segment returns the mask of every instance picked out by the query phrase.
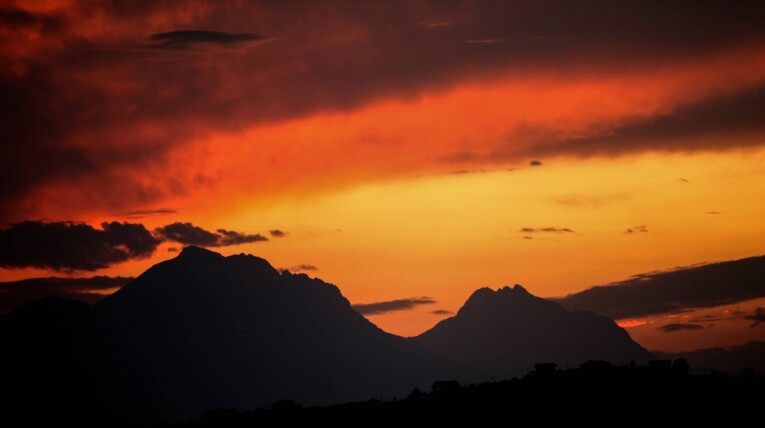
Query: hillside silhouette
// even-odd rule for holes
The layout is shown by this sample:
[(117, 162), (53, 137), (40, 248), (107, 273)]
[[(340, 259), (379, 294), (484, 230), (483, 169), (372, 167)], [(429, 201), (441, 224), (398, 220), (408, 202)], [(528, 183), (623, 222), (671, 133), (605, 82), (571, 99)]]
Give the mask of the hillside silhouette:
[(194, 420), (177, 426), (192, 427), (250, 427), (274, 421), (322, 423), (373, 421), (377, 423), (399, 423), (412, 420), (433, 423), (452, 423), (456, 420), (484, 424), (520, 421), (614, 424), (628, 419), (633, 423), (654, 423), (661, 421), (684, 423), (708, 421), (710, 417), (723, 418), (727, 421), (757, 420), (765, 393), (765, 379), (756, 377), (751, 370), (732, 375), (717, 373), (702, 375), (689, 375), (689, 365), (685, 359), (671, 360), (651, 360), (647, 366), (634, 365), (616, 366), (603, 361), (588, 361), (576, 368), (561, 370), (551, 363), (539, 364), (528, 374), (520, 378), (464, 385), (454, 380), (434, 382), (428, 390), (415, 389), (406, 396), (391, 400), (374, 399), (330, 406), (306, 406), (290, 401), (279, 401), (268, 407), (239, 413), (232, 409), (221, 409), (203, 414)]
[(693, 351), (674, 353), (656, 353), (658, 357), (671, 359), (682, 358), (688, 360), (690, 364), (702, 371), (716, 370), (734, 373), (750, 368), (759, 373), (765, 373), (765, 342), (759, 341), (753, 341), (745, 344), (726, 348), (719, 347), (699, 349)]
[[(180, 421), (217, 408), (252, 409), (286, 399), (312, 406), (377, 398), (401, 397), (416, 387), (424, 389), (437, 380), (455, 378), (462, 382), (504, 378), (528, 370), (539, 360), (570, 364), (596, 358), (617, 362), (648, 359), (650, 355), (610, 320), (590, 314), (570, 313), (556, 304), (532, 296), (521, 287), (477, 291), (454, 318), (445, 320), (418, 338), (406, 339), (384, 332), (352, 309), (337, 287), (304, 275), (277, 271), (267, 261), (250, 255), (224, 256), (201, 248), (187, 247), (178, 257), (155, 265), (114, 294), (94, 305), (57, 298), (32, 302), (0, 319), (0, 332), (7, 350), (0, 355), (0, 370), (4, 380), (3, 417), (26, 416), (43, 419), (49, 416), (80, 421)], [(51, 409), (50, 413), (37, 412), (39, 408)]]

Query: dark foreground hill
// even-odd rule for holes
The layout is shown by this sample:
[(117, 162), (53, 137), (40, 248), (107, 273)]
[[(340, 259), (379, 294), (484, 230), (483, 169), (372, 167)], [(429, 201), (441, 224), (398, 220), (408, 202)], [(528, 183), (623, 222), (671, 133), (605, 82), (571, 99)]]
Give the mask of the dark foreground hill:
[(596, 425), (675, 424), (708, 423), (719, 418), (727, 424), (759, 419), (765, 394), (765, 379), (758, 378), (751, 369), (735, 375), (716, 374), (700, 376), (689, 375), (687, 361), (656, 360), (652, 366), (614, 366), (601, 361), (588, 362), (576, 369), (558, 370), (552, 365), (544, 364), (522, 378), (461, 386), (457, 381), (436, 381), (428, 391), (413, 390), (407, 397), (394, 400), (375, 400), (322, 407), (302, 406), (293, 402), (279, 402), (268, 408), (239, 413), (230, 409), (218, 409), (183, 425), (187, 427), (251, 427), (275, 421), (286, 423), (309, 422), (313, 424), (346, 422), (373, 421), (377, 424), (396, 424), (405, 421), (421, 421), (427, 424), (451, 424), (488, 425), (520, 423), (545, 425), (551, 423)]
[(154, 266), (113, 295), (94, 305), (60, 299), (35, 301), (0, 319), (0, 336), (5, 350), (0, 354), (0, 373), (3, 379), (0, 419), (24, 415), (34, 418), (81, 421), (183, 420), (216, 408), (250, 409), (265, 406), (284, 398), (307, 404), (326, 404), (380, 397), (401, 397), (413, 388), (430, 385), (434, 380), (453, 377), (465, 380), (499, 378), (524, 370), (540, 360), (567, 364), (597, 358), (616, 362), (646, 359), (648, 354), (611, 321), (589, 314), (571, 314), (557, 304), (533, 297), (521, 288), (477, 291), (455, 318), (444, 321), (417, 339), (405, 339), (384, 332), (354, 311), (335, 286), (306, 276), (279, 272), (262, 259), (247, 255), (226, 256), (190, 246), (176, 258)]
[(689, 361), (691, 365), (702, 370), (715, 370), (735, 373), (750, 367), (759, 373), (765, 373), (765, 342), (759, 341), (753, 341), (746, 344), (724, 348), (720, 347), (700, 349), (699, 350), (677, 353), (656, 353), (663, 358), (683, 358)]

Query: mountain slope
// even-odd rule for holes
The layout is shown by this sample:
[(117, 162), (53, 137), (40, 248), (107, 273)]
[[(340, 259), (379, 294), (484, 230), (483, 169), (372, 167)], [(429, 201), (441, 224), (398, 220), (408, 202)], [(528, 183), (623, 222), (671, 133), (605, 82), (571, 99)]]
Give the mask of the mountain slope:
[(430, 330), (409, 340), (420, 349), (434, 356), (471, 367), (479, 374), (498, 378), (523, 374), (537, 362), (553, 362), (563, 365), (571, 365), (594, 359), (614, 362), (645, 361), (651, 357), (648, 352), (632, 340), (626, 332), (609, 319), (589, 313), (571, 313), (558, 304), (532, 295), (518, 284), (513, 288), (505, 287), (496, 291), (486, 288), (479, 289), (471, 296), (455, 316), (442, 321)]
[(432, 365), (417, 356), (403, 339), (384, 332), (354, 311), (336, 287), (305, 275), (280, 274), (264, 260), (250, 255), (224, 256), (191, 246), (175, 259), (158, 264), (116, 293), (96, 305), (124, 334), (131, 348), (137, 350), (145, 365), (152, 368), (153, 379), (173, 416), (192, 416), (201, 410), (223, 407), (251, 408), (270, 404), (279, 399), (288, 398), (305, 403), (327, 403), (364, 399), (375, 396), (397, 396), (407, 393), (414, 386), (427, 384), (437, 377)]
[[(275, 270), (267, 261), (250, 255), (225, 256), (190, 246), (174, 259), (157, 264), (112, 295), (93, 305), (61, 299), (49, 299), (30, 303), (0, 319), (0, 334), (6, 347), (0, 355), (0, 374), (4, 383), (0, 412), (8, 417), (35, 415), (58, 421), (88, 417), (90, 422), (128, 420), (137, 416), (152, 422), (187, 419), (216, 408), (250, 409), (269, 405), (283, 398), (309, 405), (364, 400), (374, 397), (403, 397), (415, 387), (427, 388), (433, 381), (452, 378), (484, 380), (511, 376), (540, 361), (575, 363), (594, 358), (616, 361), (648, 359), (648, 353), (633, 342), (625, 332), (608, 319), (589, 314), (571, 314), (557, 304), (530, 295), (519, 286), (495, 291), (478, 289), (458, 313), (417, 338), (406, 339), (386, 333), (354, 311), (336, 287), (317, 279)], [(46, 413), (33, 412), (41, 407), (52, 410)]]

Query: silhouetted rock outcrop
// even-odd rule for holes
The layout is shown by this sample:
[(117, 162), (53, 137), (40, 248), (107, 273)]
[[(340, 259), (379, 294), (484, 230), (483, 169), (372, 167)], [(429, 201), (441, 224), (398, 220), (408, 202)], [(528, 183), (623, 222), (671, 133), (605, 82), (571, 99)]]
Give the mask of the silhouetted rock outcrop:
[(548, 361), (564, 365), (576, 365), (587, 360), (604, 360), (613, 362), (646, 361), (651, 358), (651, 354), (632, 340), (626, 332), (611, 320), (588, 312), (572, 313), (556, 303), (533, 296), (520, 285), (505, 287), (496, 291), (486, 288), (476, 290), (456, 315), (442, 321), (430, 330), (417, 337), (410, 339), (416, 346), (432, 355), (473, 368), (480, 377), (490, 376), (499, 378), (524, 374), (538, 362)]

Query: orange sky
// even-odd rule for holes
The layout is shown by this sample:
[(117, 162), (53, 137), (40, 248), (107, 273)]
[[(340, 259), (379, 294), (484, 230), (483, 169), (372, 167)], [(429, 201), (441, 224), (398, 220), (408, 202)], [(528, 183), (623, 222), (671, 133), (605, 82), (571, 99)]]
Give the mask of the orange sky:
[[(159, 6), (121, 11), (60, 1), (45, 7), (11, 3), (4, 7), (27, 15), (0, 14), (9, 25), (0, 32), (2, 90), (24, 101), (14, 108), (13, 145), (5, 148), (1, 219), (6, 224), (27, 220), (100, 222), (117, 220), (143, 223), (150, 230), (179, 220), (210, 230), (223, 229), (265, 234), (273, 228), (289, 232), (287, 237), (217, 249), (224, 254), (247, 252), (264, 257), (279, 269), (309, 263), (319, 269), (308, 273), (338, 285), (353, 304), (426, 296), (437, 303), (370, 317), (381, 328), (400, 335), (417, 335), (443, 318), (432, 310), (456, 311), (475, 288), (520, 283), (539, 297), (561, 296), (643, 272), (765, 254), (765, 157), (762, 95), (765, 84), (765, 38), (756, 27), (729, 25), (726, 14), (689, 13), (687, 22), (658, 24), (655, 37), (628, 25), (621, 34), (600, 18), (592, 31), (552, 19), (550, 26), (530, 6), (506, 11), (509, 22), (521, 15), (540, 20), (529, 27), (506, 25), (479, 4), (440, 5), (424, 1), (395, 12), (370, 4), (356, 10), (343, 2), (324, 18), (326, 26), (308, 24), (323, 13), (312, 8), (191, 2), (183, 7)], [(647, 321), (629, 329), (638, 341), (649, 349), (680, 350), (765, 338), (765, 329), (740, 325), (674, 333), (660, 332)], [(174, 256), (166, 242), (150, 257), (115, 264), (96, 274), (136, 276), (154, 263)], [(206, 40), (175, 39), (164, 46), (151, 34), (193, 29), (221, 30)], [(50, 269), (0, 268), (0, 282), (54, 274)], [(719, 32), (697, 42), (685, 37), (695, 18)], [(163, 208), (173, 211), (162, 215), (128, 216), (119, 213)], [(572, 232), (520, 232), (525, 228), (572, 229)], [(740, 303), (750, 311), (762, 301)]]

